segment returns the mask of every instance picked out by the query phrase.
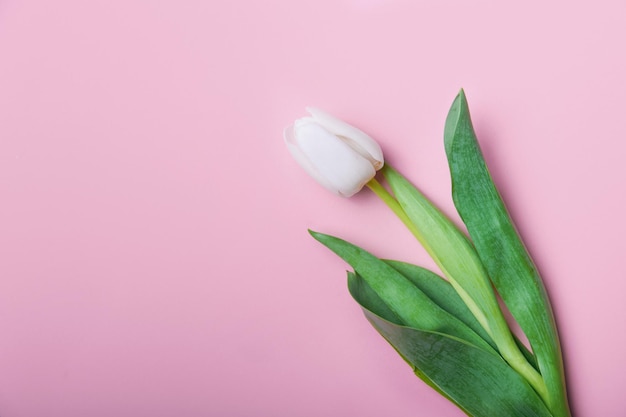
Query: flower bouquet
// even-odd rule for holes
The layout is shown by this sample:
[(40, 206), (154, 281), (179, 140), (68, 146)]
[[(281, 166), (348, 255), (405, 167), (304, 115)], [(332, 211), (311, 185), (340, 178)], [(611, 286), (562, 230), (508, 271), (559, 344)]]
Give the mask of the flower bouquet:
[[(538, 272), (514, 226), (482, 156), (473, 128), (465, 95), (462, 90), (452, 105), (445, 123), (444, 143), (452, 180), (452, 195), (455, 206), (467, 230), (468, 235), (452, 222), (400, 173), (384, 162), (382, 150), (374, 140), (358, 129), (317, 109), (309, 109), (311, 116), (300, 119), (285, 130), (285, 141), (292, 155), (309, 174), (330, 191), (347, 198), (367, 186), (392, 210), (432, 257), (444, 277), (413, 264), (380, 259), (361, 248), (336, 237), (311, 231), (312, 236), (347, 262), (355, 270), (348, 273), (348, 289), (372, 325), (413, 369), (418, 377), (469, 415), (478, 417), (511, 416), (570, 417), (559, 339), (549, 300)], [(499, 295), (529, 341), (530, 350), (512, 332), (498, 301)], [(377, 171), (384, 184), (376, 179)]]

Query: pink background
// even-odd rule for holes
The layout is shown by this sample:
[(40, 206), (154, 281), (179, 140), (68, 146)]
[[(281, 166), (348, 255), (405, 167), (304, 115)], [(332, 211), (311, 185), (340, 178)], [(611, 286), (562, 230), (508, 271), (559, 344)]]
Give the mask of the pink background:
[(572, 406), (579, 416), (626, 416), (624, 265), (626, 115), (626, 1), (546, 2), (351, 0), (292, 1), (5, 0), (0, 1), (0, 409), (1, 417), (160, 416), (304, 417), (323, 416), (462, 416), (461, 412), (424, 385), (366, 322), (344, 285), (346, 265), (307, 235), (307, 227), (342, 236), (380, 255), (432, 266), (423, 251), (391, 213), (368, 191), (347, 200), (332, 196), (308, 177), (291, 159), (282, 142), (282, 127), (304, 114), (304, 105), (316, 105), (358, 126), (380, 140), (387, 158), (450, 214), (454, 214), (442, 138), (444, 117), (459, 87), (465, 87), (484, 153), (517, 223), (543, 274), (556, 310), (565, 348)]

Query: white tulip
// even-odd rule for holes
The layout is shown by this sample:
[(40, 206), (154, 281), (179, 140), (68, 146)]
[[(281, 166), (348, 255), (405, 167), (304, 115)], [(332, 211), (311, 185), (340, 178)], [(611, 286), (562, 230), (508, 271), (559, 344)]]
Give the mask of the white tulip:
[(346, 197), (350, 197), (362, 189), (362, 187), (374, 177), (377, 171), (383, 167), (384, 161), (381, 149), (377, 142), (360, 130), (318, 109), (312, 108), (306, 108), (311, 116), (299, 119), (285, 129), (284, 138), (289, 150), (298, 163), (318, 182), (333, 193)]

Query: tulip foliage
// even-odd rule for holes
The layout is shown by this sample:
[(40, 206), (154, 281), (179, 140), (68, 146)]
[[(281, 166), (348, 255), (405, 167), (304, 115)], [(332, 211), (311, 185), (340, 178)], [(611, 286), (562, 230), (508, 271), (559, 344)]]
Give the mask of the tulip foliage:
[[(373, 179), (368, 184), (389, 206), (407, 226), (439, 266), (443, 277), (415, 265), (380, 259), (358, 247), (333, 236), (312, 232), (313, 237), (344, 259), (355, 271), (348, 273), (348, 288), (371, 324), (393, 347), (423, 381), (454, 403), (469, 416), (569, 417), (570, 413), (567, 400), (560, 346), (550, 304), (540, 277), (515, 228), (488, 171), (473, 129), (465, 96), (462, 90), (453, 103), (445, 124), (444, 140), (453, 186), (453, 202), (470, 236), (461, 231), (397, 171), (387, 165), (381, 170), (390, 190)], [(532, 350), (527, 349), (511, 332), (498, 303), (498, 293), (527, 337)]]

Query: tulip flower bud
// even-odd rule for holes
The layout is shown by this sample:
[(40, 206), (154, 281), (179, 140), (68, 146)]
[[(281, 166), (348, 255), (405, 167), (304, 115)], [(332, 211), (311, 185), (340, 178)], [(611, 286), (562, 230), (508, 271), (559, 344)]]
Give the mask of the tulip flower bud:
[(318, 109), (312, 108), (306, 108), (312, 116), (299, 119), (285, 129), (284, 138), (289, 150), (298, 163), (318, 182), (333, 193), (346, 197), (350, 197), (356, 193), (375, 176), (377, 170), (383, 167), (384, 161), (380, 146), (370, 137), (360, 130)]

